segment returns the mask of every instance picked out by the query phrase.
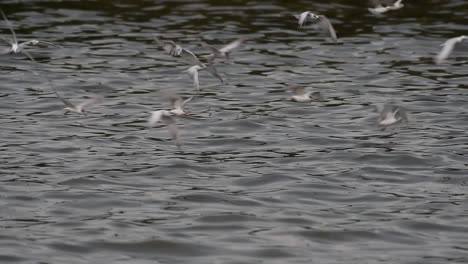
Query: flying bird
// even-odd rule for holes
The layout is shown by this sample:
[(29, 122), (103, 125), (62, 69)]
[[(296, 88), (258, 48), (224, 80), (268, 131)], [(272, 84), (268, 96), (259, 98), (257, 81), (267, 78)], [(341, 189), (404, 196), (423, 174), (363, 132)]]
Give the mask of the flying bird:
[(33, 45), (45, 45), (59, 48), (61, 47), (57, 45), (50, 42), (35, 39), (19, 43), (17, 39), (16, 34), (10, 22), (4, 13), (0, 8), (0, 13), (3, 18), (5, 21), (10, 31), (12, 36), (12, 40), (1, 37), (0, 36), (0, 41), (2, 41), (8, 45), (10, 46), (10, 47), (0, 52), (0, 54), (22, 53), (23, 54), (28, 57), (31, 61), (34, 61), (34, 59), (29, 53), (24, 50), (25, 47)]
[(450, 55), (457, 44), (462, 42), (466, 39), (468, 39), (468, 37), (466, 36), (461, 36), (449, 39), (442, 44), (442, 49), (434, 59), (434, 60), (436, 64), (440, 64), (446, 60)]
[(155, 42), (156, 41), (158, 45), (162, 47), (167, 54), (173, 56), (180, 56), (180, 55), (182, 51), (182, 47), (174, 42), (174, 41), (169, 40), (167, 41), (158, 40), (160, 39), (156, 37), (154, 37)]
[(102, 98), (98, 96), (94, 97), (91, 98), (79, 104), (74, 104), (72, 103), (68, 100), (60, 95), (55, 89), (56, 88), (52, 88), (52, 89), (57, 97), (64, 103), (66, 107), (64, 108), (65, 112), (65, 113), (72, 112), (73, 112), (86, 115), (87, 114), (87, 110), (86, 109), (99, 102)]
[(336, 32), (333, 27), (331, 23), (327, 17), (323, 15), (318, 15), (313, 13), (309, 11), (306, 11), (298, 15), (294, 15), (298, 20), (299, 27), (303, 28), (306, 22), (309, 17), (314, 20), (318, 20), (319, 22), (319, 26), (322, 30), (326, 31), (328, 35), (332, 38), (332, 40), (336, 42), (337, 41), (337, 37)]
[(405, 6), (401, 3), (403, 1), (401, 0), (396, 0), (398, 1), (392, 0), (370, 0), (369, 2), (371, 7), (367, 9), (371, 12), (371, 13), (378, 16), (382, 16), (382, 14), (388, 11), (392, 10), (396, 10), (400, 9)]
[(150, 127), (154, 127), (157, 123), (161, 122), (166, 126), (167, 126), (169, 132), (176, 145), (179, 150), (181, 149), (181, 145), (180, 141), (178, 128), (174, 117), (174, 114), (169, 111), (165, 110), (160, 110), (156, 111), (152, 111), (150, 116), (148, 120), (148, 126)]
[(184, 99), (181, 97), (177, 95), (173, 94), (167, 96), (170, 101), (170, 103), (172, 108), (169, 112), (174, 115), (178, 116), (182, 116), (187, 114), (184, 110), (184, 106), (193, 99), (194, 96), (192, 96), (186, 99)]
[(212, 63), (205, 64), (201, 62), (195, 54), (191, 51), (187, 49), (180, 46), (172, 41), (162, 41), (156, 38), (155, 39), (161, 47), (162, 46), (166, 53), (174, 57), (182, 58), (188, 64), (193, 65), (185, 72), (188, 72), (194, 82), (194, 86), (198, 92), (199, 90), (198, 71), (205, 70), (211, 74), (219, 80), (224, 85), (224, 81)]
[(309, 102), (313, 100), (318, 101), (324, 100), (320, 92), (316, 92), (308, 91), (305, 90), (305, 86), (295, 85), (293, 86), (289, 86), (287, 87), (293, 94), (290, 99), (293, 101), (300, 102)]
[(205, 47), (213, 52), (205, 57), (210, 61), (214, 60), (216, 58), (224, 58), (230, 60), (230, 55), (229, 57), (230, 52), (237, 48), (243, 43), (245, 39), (244, 38), (240, 38), (219, 49), (216, 48), (202, 41), (201, 44)]
[(379, 117), (377, 122), (379, 126), (385, 127), (393, 125), (403, 121), (407, 121), (407, 115), (405, 111), (400, 107), (393, 105), (379, 105), (375, 107), (379, 113)]

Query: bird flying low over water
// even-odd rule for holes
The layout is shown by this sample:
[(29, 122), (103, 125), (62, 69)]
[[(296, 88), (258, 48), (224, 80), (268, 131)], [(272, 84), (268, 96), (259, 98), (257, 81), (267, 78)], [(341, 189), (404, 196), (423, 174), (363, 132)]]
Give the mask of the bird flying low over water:
[(8, 39), (1, 37), (0, 36), (0, 40), (11, 47), (9, 47), (5, 49), (1, 51), (0, 50), (0, 54), (21, 53), (28, 57), (31, 61), (34, 61), (34, 59), (29, 53), (24, 50), (25, 47), (35, 45), (43, 45), (52, 46), (57, 48), (61, 47), (57, 45), (46, 41), (37, 40), (35, 39), (19, 43), (17, 39), (16, 34), (10, 22), (4, 13), (0, 8), (0, 13), (2, 17), (6, 23), (11, 33), (12, 37), (12, 39)]
[(93, 97), (81, 103), (76, 105), (72, 103), (68, 100), (63, 97), (52, 87), (52, 89), (57, 97), (67, 106), (64, 109), (66, 113), (69, 112), (73, 112), (86, 115), (87, 111), (88, 110), (84, 109), (90, 107), (95, 104), (102, 100), (102, 97), (98, 96)]
[(294, 15), (298, 20), (299, 27), (303, 28), (306, 22), (307, 22), (307, 18), (310, 18), (314, 20), (318, 20), (320, 28), (326, 32), (332, 39), (332, 40), (336, 42), (337, 41), (337, 37), (336, 32), (331, 23), (327, 17), (323, 15), (318, 15), (313, 13), (309, 11), (306, 11), (298, 15)]
[(293, 101), (300, 102), (309, 102), (315, 100), (315, 101), (319, 101), (323, 100), (323, 98), (320, 92), (316, 92), (308, 91), (305, 90), (305, 86), (297, 85), (293, 85), (287, 87), (293, 94), (290, 99)]
[(206, 58), (210, 61), (214, 60), (215, 58), (219, 58), (230, 59), (230, 55), (229, 57), (230, 52), (237, 48), (243, 43), (245, 39), (244, 38), (240, 38), (219, 49), (216, 48), (202, 41), (201, 44), (205, 47), (209, 49), (212, 53), (206, 56)]
[(467, 36), (461, 36), (449, 39), (442, 44), (442, 49), (434, 59), (435, 64), (440, 64), (446, 60), (449, 57), (456, 45), (462, 42), (468, 38)]
[(177, 95), (173, 94), (169, 94), (165, 96), (169, 99), (172, 109), (168, 111), (174, 115), (179, 116), (180, 116), (188, 114), (184, 111), (184, 106), (194, 98), (194, 96), (192, 96), (186, 99), (184, 99), (181, 97)]
[(379, 117), (377, 122), (379, 126), (385, 127), (393, 125), (399, 123), (403, 121), (407, 122), (407, 115), (405, 110), (398, 106), (392, 105), (378, 105), (377, 104), (376, 109), (379, 113)]
[(205, 64), (201, 62), (195, 54), (191, 51), (176, 44), (172, 41), (162, 41), (155, 37), (155, 41), (164, 49), (167, 54), (172, 56), (181, 58), (185, 60), (188, 64), (192, 65), (187, 71), (193, 80), (195, 89), (199, 92), (198, 71), (205, 70), (211, 74), (219, 80), (224, 85), (224, 81), (212, 63)]
[(165, 110), (159, 110), (157, 111), (152, 111), (150, 116), (148, 120), (148, 126), (150, 127), (154, 127), (158, 122), (162, 122), (165, 126), (167, 126), (169, 132), (176, 145), (180, 151), (181, 147), (178, 128), (174, 117), (174, 114), (169, 111)]
[(370, 12), (375, 15), (380, 16), (384, 13), (388, 11), (401, 9), (405, 5), (401, 4), (402, 0), (370, 0), (369, 3), (371, 7), (368, 8), (369, 12)]

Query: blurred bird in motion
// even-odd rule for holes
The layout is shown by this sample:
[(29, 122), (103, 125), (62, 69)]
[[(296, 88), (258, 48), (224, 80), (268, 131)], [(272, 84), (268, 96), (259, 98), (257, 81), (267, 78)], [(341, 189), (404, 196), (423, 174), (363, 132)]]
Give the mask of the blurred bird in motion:
[(461, 36), (449, 39), (442, 44), (441, 43), (442, 48), (440, 52), (438, 54), (434, 59), (435, 64), (440, 64), (444, 62), (450, 55), (456, 46), (457, 44), (461, 43), (468, 38), (467, 36)]
[(318, 24), (321, 30), (325, 31), (332, 39), (332, 40), (336, 42), (337, 41), (337, 37), (336, 32), (331, 23), (327, 17), (323, 15), (318, 15), (313, 13), (309, 11), (306, 11), (298, 15), (294, 15), (298, 20), (299, 27), (303, 28), (307, 20), (307, 18), (310, 18), (314, 20), (319, 20)]

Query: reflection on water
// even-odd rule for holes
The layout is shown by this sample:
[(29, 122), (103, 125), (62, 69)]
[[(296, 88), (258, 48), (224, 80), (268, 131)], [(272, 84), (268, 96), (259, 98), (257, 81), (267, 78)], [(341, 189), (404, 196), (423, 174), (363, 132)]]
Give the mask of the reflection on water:
[[(35, 62), (20, 54), (0, 57), (2, 143), (1, 148), (0, 261), (7, 263), (309, 263), (464, 263), (468, 261), (466, 231), (466, 148), (467, 104), (466, 47), (460, 46), (444, 64), (434, 65), (433, 60), (444, 40), (467, 33), (468, 4), (464, 1), (406, 1), (404, 8), (381, 18), (373, 16), (362, 1), (336, 1), (332, 3), (235, 1), (231, 3), (215, 1), (23, 1), (3, 0), (1, 5), (21, 40), (39, 39), (58, 44), (63, 48), (33, 47), (28, 49)], [(210, 52), (199, 44), (200, 39), (218, 48), (243, 35), (249, 40), (231, 54), (232, 61), (216, 61), (216, 67), (227, 84), (222, 85), (208, 73), (200, 72), (200, 93), (185, 107), (190, 116), (177, 118), (183, 151), (178, 151), (165, 127), (146, 128), (149, 112), (170, 107), (162, 95), (169, 91), (185, 97), (196, 95), (184, 62), (166, 55), (153, 41), (155, 35), (167, 40), (172, 40), (201, 56)], [(337, 31), (338, 42), (334, 44), (312, 26), (300, 29), (293, 15), (306, 10), (326, 15)], [(378, 115), (373, 106), (385, 103), (404, 107), (409, 115), (409, 122), (382, 130), (377, 125)], [(75, 103), (94, 95), (105, 97), (85, 116), (74, 114), (64, 115), (63, 103), (54, 95), (47, 78), (61, 94)], [(292, 102), (286, 86), (291, 84), (306, 85), (308, 90), (321, 93), (325, 100), (306, 103)], [(11, 34), (2, 22), (1, 37)]]

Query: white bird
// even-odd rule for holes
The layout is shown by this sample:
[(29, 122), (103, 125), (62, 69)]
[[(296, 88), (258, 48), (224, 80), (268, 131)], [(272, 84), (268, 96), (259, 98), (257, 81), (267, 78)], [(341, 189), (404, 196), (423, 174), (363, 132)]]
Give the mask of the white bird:
[(380, 106), (376, 106), (376, 108), (379, 113), (379, 117), (377, 122), (379, 126), (384, 126), (384, 127), (399, 123), (399, 122), (403, 121), (407, 121), (407, 116), (404, 110), (401, 108), (397, 106), (389, 105), (378, 105)]
[(244, 41), (246, 39), (242, 38), (240, 38), (219, 49), (216, 48), (202, 41), (201, 44), (205, 47), (211, 50), (212, 53), (206, 56), (209, 61), (213, 60), (216, 58), (224, 58), (229, 60), (230, 58), (229, 53), (240, 46)]
[(177, 125), (174, 118), (174, 114), (169, 111), (165, 110), (159, 110), (157, 111), (152, 111), (150, 116), (148, 120), (148, 126), (150, 127), (154, 127), (158, 122), (162, 122), (163, 124), (167, 126), (168, 129), (171, 136), (175, 142), (176, 146), (180, 151), (181, 147)]
[(34, 39), (20, 43), (19, 43), (17, 39), (16, 34), (10, 22), (7, 18), (3, 11), (3, 10), (0, 9), (0, 13), (5, 21), (12, 35), (12, 39), (11, 40), (0, 37), (0, 41), (2, 41), (8, 45), (11, 46), (5, 50), (3, 50), (0, 54), (21, 53), (25, 55), (32, 61), (34, 61), (34, 59), (29, 53), (24, 50), (25, 47), (32, 45), (38, 45), (43, 44), (59, 48), (61, 47), (59, 46), (49, 42)]
[(186, 70), (193, 79), (195, 88), (199, 91), (198, 71), (205, 70), (211, 74), (219, 80), (223, 85), (224, 83), (222, 78), (213, 64), (209, 63), (205, 64), (201, 62), (195, 54), (189, 50), (180, 46), (180, 45), (176, 44), (172, 41), (160, 41), (159, 39), (155, 38), (159, 45), (161, 45), (168, 55), (185, 59), (186, 62), (193, 66)]
[(168, 40), (170, 41), (162, 41), (160, 40), (156, 37), (154, 37), (154, 39), (157, 43), (157, 44), (161, 46), (168, 55), (175, 56), (180, 56), (180, 55), (182, 51), (182, 47), (174, 42), (175, 41)]
[(323, 98), (320, 93), (321, 92), (314, 92), (308, 91), (306, 92), (304, 86), (294, 85), (296, 86), (289, 86), (287, 87), (293, 94), (290, 99), (293, 101), (300, 102), (309, 102), (313, 100), (319, 101), (324, 99)]
[(462, 42), (466, 39), (468, 39), (468, 37), (466, 36), (460, 36), (458, 37), (457, 37), (449, 39), (442, 44), (441, 46), (443, 47), (439, 53), (434, 59), (435, 63), (438, 64), (439, 64), (445, 61), (450, 55), (457, 44)]
[(99, 102), (102, 98), (98, 96), (94, 97), (76, 105), (72, 103), (68, 100), (59, 95), (59, 93), (52, 86), (52, 89), (56, 95), (66, 106), (64, 109), (66, 114), (68, 112), (73, 112), (86, 115), (88, 111), (84, 108), (87, 108)]
[(398, 1), (392, 0), (370, 0), (370, 3), (372, 7), (368, 8), (369, 12), (370, 12), (375, 15), (380, 16), (384, 13), (391, 10), (396, 10), (400, 9), (405, 6), (401, 3), (403, 1), (401, 0), (396, 0)]
[(184, 110), (183, 108), (185, 105), (186, 104), (192, 100), (194, 96), (192, 96), (184, 100), (183, 98), (177, 95), (169, 95), (168, 98), (170, 101), (172, 109), (168, 111), (174, 115), (179, 116), (185, 115), (187, 114)]
[(319, 19), (319, 16), (310, 12), (311, 11), (306, 11), (298, 15), (294, 15), (294, 17), (296, 17), (298, 19), (299, 27), (303, 27), (304, 26), (306, 21), (309, 16), (313, 19)]
[(202, 69), (199, 65), (196, 65), (191, 67), (187, 70), (186, 71), (193, 80), (194, 86), (198, 93), (199, 92), (200, 92), (199, 84), (198, 71)]
[(303, 27), (304, 26), (306, 22), (308, 17), (315, 20), (319, 20), (319, 25), (322, 30), (326, 31), (328, 35), (332, 38), (332, 40), (336, 42), (337, 41), (337, 37), (336, 32), (333, 27), (331, 23), (327, 17), (323, 15), (317, 15), (309, 11), (305, 11), (299, 15), (293, 15), (298, 19), (299, 27)]

